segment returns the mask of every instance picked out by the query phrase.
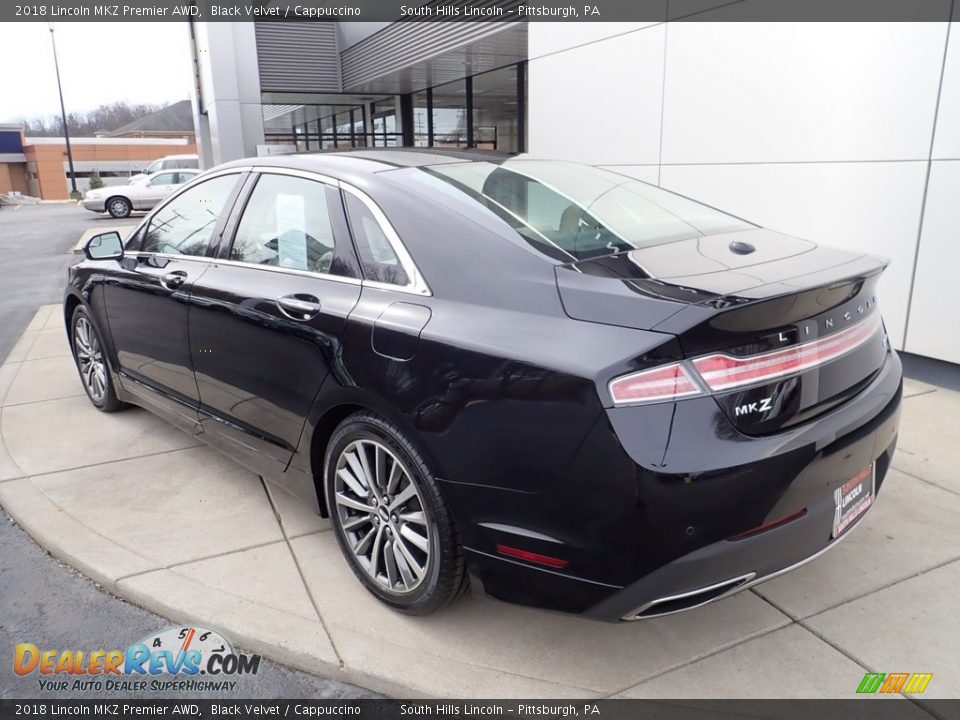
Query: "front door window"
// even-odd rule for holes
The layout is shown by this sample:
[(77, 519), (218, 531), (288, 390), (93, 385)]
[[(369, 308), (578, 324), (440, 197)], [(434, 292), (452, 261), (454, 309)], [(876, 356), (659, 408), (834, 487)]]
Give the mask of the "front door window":
[(147, 252), (200, 256), (207, 255), (218, 220), (237, 181), (237, 173), (216, 177), (194, 186), (165, 205), (150, 220), (142, 251)]

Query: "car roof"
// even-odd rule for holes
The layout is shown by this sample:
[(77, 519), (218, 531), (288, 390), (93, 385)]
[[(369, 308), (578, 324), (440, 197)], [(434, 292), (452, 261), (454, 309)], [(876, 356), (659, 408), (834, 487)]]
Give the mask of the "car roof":
[(346, 150), (320, 151), (296, 154), (300, 156), (335, 156), (372, 161), (396, 167), (419, 167), (442, 164), (474, 161), (503, 162), (514, 156), (510, 154), (489, 150), (452, 148), (426, 147), (422, 148), (363, 148)]

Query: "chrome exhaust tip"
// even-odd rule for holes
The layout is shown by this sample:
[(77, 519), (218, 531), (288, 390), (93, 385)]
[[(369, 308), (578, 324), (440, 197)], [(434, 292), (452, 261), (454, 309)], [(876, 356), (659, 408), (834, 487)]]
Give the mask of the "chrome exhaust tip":
[(743, 588), (756, 577), (756, 572), (751, 572), (718, 583), (679, 594), (658, 598), (623, 616), (623, 620), (630, 621), (660, 617), (696, 608), (731, 594)]

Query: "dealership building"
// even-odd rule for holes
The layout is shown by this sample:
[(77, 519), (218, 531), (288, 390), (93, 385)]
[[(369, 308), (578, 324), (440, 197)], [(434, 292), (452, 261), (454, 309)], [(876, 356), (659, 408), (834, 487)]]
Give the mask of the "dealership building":
[(190, 26), (197, 71), (193, 102), (199, 151), (205, 166), (241, 157), (277, 151), (359, 147), (472, 147), (592, 163), (685, 194), (775, 230), (846, 248), (883, 255), (892, 261), (880, 285), (880, 301), (895, 348), (960, 364), (960, 332), (949, 314), (956, 303), (948, 293), (960, 261), (960, 28), (946, 21), (919, 23), (714, 23), (408, 22), (198, 23)]
[(105, 185), (122, 185), (127, 183), (132, 175), (142, 172), (154, 159), (173, 154), (195, 154), (196, 150), (190, 102), (183, 100), (112, 131), (100, 133), (97, 137), (72, 137), (70, 143), (72, 166), (64, 137), (28, 137), (22, 124), (0, 124), (0, 194), (18, 193), (48, 200), (63, 200), (69, 198), (74, 182), (79, 192), (88, 190), (92, 175), (97, 174)]

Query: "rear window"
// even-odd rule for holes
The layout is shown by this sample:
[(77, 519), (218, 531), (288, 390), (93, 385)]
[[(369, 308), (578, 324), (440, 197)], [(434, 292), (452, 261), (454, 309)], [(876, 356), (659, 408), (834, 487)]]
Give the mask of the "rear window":
[(456, 189), (505, 221), (526, 241), (540, 252), (562, 262), (586, 259), (677, 240), (756, 227), (743, 220), (649, 184), (612, 172), (574, 163), (527, 160), (511, 160), (503, 163), (475, 162), (440, 165), (423, 168), (422, 172)]

